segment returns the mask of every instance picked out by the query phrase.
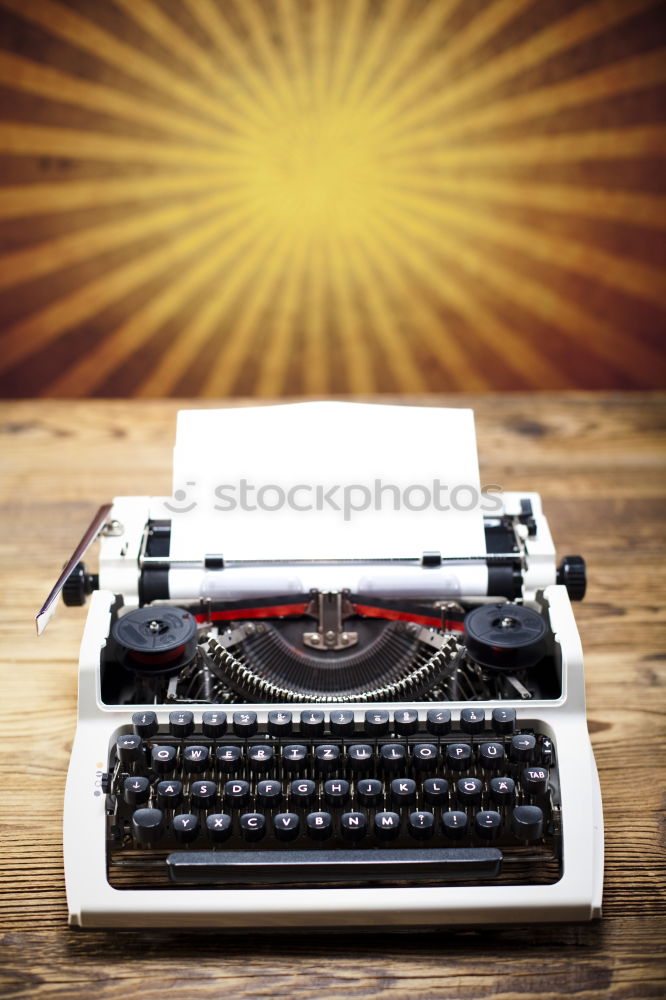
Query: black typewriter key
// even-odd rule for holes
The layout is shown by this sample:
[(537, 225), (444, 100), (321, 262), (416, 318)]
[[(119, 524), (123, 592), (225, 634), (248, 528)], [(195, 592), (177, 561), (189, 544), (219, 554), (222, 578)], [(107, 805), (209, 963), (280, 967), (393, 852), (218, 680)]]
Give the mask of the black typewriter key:
[(301, 733), (308, 738), (315, 738), (319, 737), (323, 734), (325, 726), (325, 717), (323, 711), (316, 710), (308, 711), (302, 713), (300, 723)]
[(280, 803), (282, 799), (282, 787), (281, 782), (274, 780), (263, 780), (257, 783), (257, 803), (262, 806), (268, 808), (276, 808)]
[(414, 839), (424, 840), (433, 836), (435, 825), (434, 816), (431, 812), (423, 811), (415, 811), (409, 815), (407, 827), (409, 833)]
[(353, 735), (354, 731), (354, 711), (336, 710), (330, 713), (330, 728), (333, 735), (344, 737)]
[(389, 811), (387, 812), (377, 812), (374, 818), (374, 831), (379, 840), (390, 840), (395, 838), (399, 835), (401, 823), (399, 813)]
[(465, 838), (468, 831), (468, 818), (466, 813), (459, 811), (449, 811), (442, 814), (442, 831), (447, 838), (456, 840)]
[(478, 753), (479, 762), (484, 770), (500, 770), (504, 767), (505, 761), (505, 754), (503, 744), (496, 742), (484, 742), (479, 746)]
[(308, 751), (306, 747), (302, 745), (290, 745), (282, 749), (282, 761), (285, 772), (299, 774), (306, 768), (308, 760)]
[(308, 834), (312, 839), (319, 840), (324, 840), (331, 836), (333, 829), (333, 820), (331, 814), (327, 812), (315, 812), (307, 814), (305, 822)]
[(231, 774), (238, 770), (241, 764), (242, 758), (242, 752), (240, 747), (236, 746), (218, 746), (216, 750), (215, 757), (216, 766), (218, 770), (224, 773)]
[(438, 754), (437, 747), (433, 744), (418, 744), (413, 748), (412, 757), (415, 768), (420, 772), (425, 773), (430, 773), (437, 769), (437, 758)]
[(476, 835), (481, 839), (486, 840), (493, 840), (498, 838), (501, 832), (502, 826), (502, 818), (498, 812), (494, 811), (481, 811), (476, 814), (474, 822), (474, 827)]
[(137, 776), (125, 778), (123, 785), (123, 797), (126, 803), (130, 805), (141, 805), (149, 800), (150, 788), (150, 783), (148, 777)]
[(445, 735), (450, 731), (451, 725), (451, 712), (447, 709), (430, 709), (427, 713), (427, 722), (426, 727), (429, 732), (438, 735)]
[(148, 739), (158, 731), (159, 725), (156, 713), (153, 711), (145, 711), (132, 714), (132, 722), (135, 733), (144, 739)]
[(368, 737), (372, 738), (386, 734), (389, 730), (389, 715), (388, 711), (382, 710), (368, 710), (365, 714), (364, 724), (366, 733)]
[(191, 788), (191, 804), (193, 808), (206, 809), (214, 807), (216, 803), (218, 791), (216, 784), (214, 782), (201, 780), (193, 782)]
[(228, 839), (232, 831), (232, 819), (227, 813), (210, 814), (206, 819), (206, 827), (209, 839), (214, 843), (221, 843)]
[(312, 805), (314, 801), (316, 793), (316, 783), (310, 779), (301, 779), (292, 782), (290, 786), (290, 794), (294, 804), (301, 807), (308, 807)]
[(549, 767), (553, 765), (554, 759), (554, 750), (552, 740), (545, 736), (541, 736), (538, 741), (539, 757), (540, 761), (544, 766)]
[(483, 791), (483, 783), (477, 778), (470, 777), (459, 779), (456, 783), (456, 797), (459, 804), (463, 807), (470, 807), (480, 805)]
[(273, 828), (276, 839), (283, 841), (289, 841), (294, 839), (298, 836), (300, 829), (300, 820), (298, 815), (294, 813), (278, 813), (273, 820)]
[(266, 821), (264, 815), (257, 813), (247, 813), (241, 815), (239, 819), (239, 824), (242, 837), (246, 840), (254, 842), (262, 839), (265, 834)]
[(413, 804), (416, 800), (416, 784), (414, 780), (406, 778), (397, 778), (392, 780), (390, 788), (392, 801), (397, 805), (402, 806)]
[(142, 758), (143, 754), (143, 746), (141, 737), (136, 734), (125, 734), (118, 737), (116, 744), (116, 750), (118, 758), (123, 765), (130, 765)]
[(268, 713), (268, 719), (267, 726), (269, 734), (278, 737), (290, 735), (293, 727), (293, 720), (292, 713), (287, 711), (272, 711)]
[(182, 757), (185, 771), (190, 774), (201, 773), (208, 767), (209, 761), (209, 748), (204, 746), (199, 746), (192, 745), (184, 747)]
[(391, 743), (382, 746), (380, 750), (380, 764), (383, 771), (389, 773), (393, 773), (404, 768), (407, 757), (407, 753), (404, 745)]
[(237, 712), (233, 714), (233, 728), (236, 735), (245, 738), (255, 735), (258, 729), (257, 714), (254, 712)]
[(540, 839), (543, 833), (543, 815), (542, 811), (539, 807), (531, 805), (519, 806), (514, 809), (511, 816), (511, 828), (514, 835), (519, 839), (525, 841), (534, 841)]
[(426, 779), (423, 783), (423, 793), (425, 802), (434, 806), (444, 806), (448, 803), (449, 789), (448, 781), (438, 777), (432, 777)]
[(151, 763), (153, 770), (160, 774), (167, 774), (174, 770), (176, 765), (177, 751), (175, 747), (169, 746), (153, 746), (151, 753)]
[(202, 730), (205, 735), (212, 739), (219, 739), (224, 735), (227, 729), (227, 717), (225, 712), (219, 711), (208, 711), (203, 713), (202, 718)]
[(254, 773), (264, 773), (269, 770), (273, 762), (274, 756), (274, 751), (272, 747), (263, 745), (250, 745), (247, 750), (247, 755), (249, 762), (250, 770)]
[(151, 845), (156, 843), (164, 835), (165, 831), (164, 817), (161, 810), (157, 809), (142, 808), (135, 811), (132, 817), (132, 833), (137, 843), (143, 845)]
[(169, 728), (172, 735), (178, 738), (184, 738), (190, 735), (194, 729), (194, 717), (192, 711), (176, 711), (169, 714)]
[(460, 716), (460, 727), (463, 732), (470, 734), (480, 733), (484, 730), (485, 722), (485, 714), (483, 710), (472, 708), (462, 709)]
[(174, 809), (181, 803), (183, 792), (183, 787), (182, 782), (175, 780), (171, 781), (165, 780), (158, 783), (156, 787), (157, 799), (158, 805), (163, 809)]
[(400, 735), (410, 735), (417, 731), (418, 727), (418, 711), (410, 709), (402, 709), (394, 712), (394, 725), (396, 733)]
[(522, 775), (522, 784), (524, 791), (532, 795), (538, 796), (542, 796), (546, 794), (548, 789), (549, 773), (548, 768), (538, 767), (528, 767), (523, 770)]
[(492, 802), (497, 805), (505, 807), (511, 805), (515, 799), (515, 782), (509, 777), (493, 777), (490, 781), (490, 797)]
[(510, 760), (514, 762), (529, 763), (533, 760), (536, 746), (536, 739), (533, 734), (519, 733), (513, 736), (511, 740), (510, 751)]
[(362, 744), (356, 744), (348, 747), (347, 756), (347, 760), (353, 772), (360, 773), (368, 770), (372, 765), (374, 753), (373, 749), (370, 745)]
[(472, 758), (472, 749), (470, 745), (462, 743), (452, 743), (447, 746), (446, 753), (446, 765), (452, 770), (460, 772), (469, 768)]
[(384, 786), (380, 780), (372, 778), (358, 780), (355, 787), (357, 797), (360, 804), (370, 808), (378, 805), (382, 802)]
[(495, 732), (499, 734), (508, 734), (513, 732), (515, 727), (516, 715), (515, 709), (509, 708), (494, 708), (492, 714), (492, 727)]
[(350, 792), (350, 785), (346, 780), (336, 779), (329, 779), (324, 784), (324, 797), (327, 804), (332, 807), (341, 807), (345, 805), (349, 798)]
[(334, 745), (325, 744), (316, 746), (314, 751), (315, 769), (318, 774), (323, 774), (330, 773), (338, 768), (340, 753), (338, 746)]
[(240, 779), (226, 781), (224, 788), (224, 793), (225, 799), (231, 808), (240, 808), (249, 802), (250, 792), (250, 786), (247, 781)]
[(197, 816), (190, 813), (180, 814), (173, 817), (172, 826), (174, 835), (180, 843), (187, 843), (193, 841), (198, 836), (199, 830), (199, 821)]
[(343, 813), (340, 819), (340, 831), (343, 838), (348, 840), (355, 841), (362, 839), (365, 835), (367, 830), (367, 821), (366, 817), (363, 813), (355, 812)]

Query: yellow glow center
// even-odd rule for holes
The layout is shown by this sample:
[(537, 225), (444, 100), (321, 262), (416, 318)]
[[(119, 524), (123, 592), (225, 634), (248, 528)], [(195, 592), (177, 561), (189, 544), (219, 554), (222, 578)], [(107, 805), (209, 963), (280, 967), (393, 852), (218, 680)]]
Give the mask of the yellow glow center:
[(265, 212), (293, 232), (302, 232), (312, 235), (329, 231), (347, 232), (359, 225), (373, 199), (373, 178), (377, 178), (378, 157), (367, 137), (367, 128), (348, 110), (308, 111), (276, 123), (274, 130), (257, 143), (256, 160), (248, 171), (247, 180), (260, 200)]

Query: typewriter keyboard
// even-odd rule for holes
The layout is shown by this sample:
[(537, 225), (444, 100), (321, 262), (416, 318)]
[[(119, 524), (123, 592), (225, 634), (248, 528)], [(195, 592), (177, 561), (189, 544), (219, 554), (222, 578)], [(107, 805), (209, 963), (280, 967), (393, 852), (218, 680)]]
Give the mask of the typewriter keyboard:
[(275, 709), (262, 725), (253, 711), (172, 711), (168, 726), (160, 726), (153, 711), (135, 712), (130, 725), (115, 733), (103, 785), (106, 796), (109, 882), (119, 888), (241, 885), (258, 887), (335, 885), (487, 883), (522, 884), (555, 882), (561, 876), (559, 790), (555, 746), (537, 722), (517, 726), (514, 710), (466, 708), (458, 713), (420, 706), (360, 713), (342, 710), (295, 712)]

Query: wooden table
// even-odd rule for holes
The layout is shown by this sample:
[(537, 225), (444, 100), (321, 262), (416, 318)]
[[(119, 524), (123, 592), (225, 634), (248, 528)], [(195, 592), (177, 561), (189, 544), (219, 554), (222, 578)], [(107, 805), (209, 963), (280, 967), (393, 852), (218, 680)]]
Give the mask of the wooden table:
[(586, 655), (589, 723), (601, 777), (606, 827), (606, 877), (603, 920), (594, 924), (428, 933), (229, 935), (213, 932), (100, 932), (67, 928), (61, 854), (62, 795), (76, 716), (76, 663), (84, 609), (61, 609), (40, 641), (34, 637), (33, 615), (98, 504), (116, 494), (163, 494), (169, 492), (176, 409), (195, 403), (170, 401), (12, 402), (1, 406), (3, 613), (0, 850), (1, 905), (0, 995), (15, 998), (116, 998), (151, 1000), (204, 997), (366, 998), (497, 997), (658, 998), (666, 994), (665, 780), (666, 656), (664, 652), (664, 437), (666, 398), (658, 395), (528, 394), (408, 400), (412, 402), (475, 406), (483, 483), (540, 491), (560, 553), (584, 553), (589, 565), (589, 596), (576, 609)]

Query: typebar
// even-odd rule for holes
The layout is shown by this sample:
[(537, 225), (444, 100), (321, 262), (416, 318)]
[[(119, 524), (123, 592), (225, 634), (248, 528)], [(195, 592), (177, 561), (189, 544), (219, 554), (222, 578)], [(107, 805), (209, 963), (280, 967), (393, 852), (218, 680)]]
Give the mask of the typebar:
[(171, 853), (166, 859), (171, 879), (179, 883), (250, 883), (254, 882), (291, 883), (380, 881), (450, 879), (458, 880), (494, 877), (501, 872), (502, 852), (495, 848), (460, 848), (456, 849), (383, 849), (379, 851), (356, 850), (334, 851), (228, 851), (188, 851)]

